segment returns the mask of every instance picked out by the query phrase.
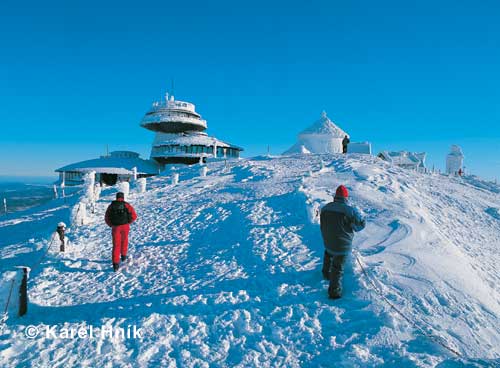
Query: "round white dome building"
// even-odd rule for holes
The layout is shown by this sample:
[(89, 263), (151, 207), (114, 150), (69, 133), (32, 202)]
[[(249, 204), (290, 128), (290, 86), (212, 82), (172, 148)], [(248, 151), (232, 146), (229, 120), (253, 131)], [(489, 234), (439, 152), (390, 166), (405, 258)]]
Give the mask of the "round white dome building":
[(297, 143), (284, 153), (284, 155), (306, 153), (320, 154), (325, 153), (342, 153), (342, 141), (347, 134), (348, 138), (350, 136), (330, 120), (325, 112), (323, 111), (319, 120), (303, 131), (299, 133)]

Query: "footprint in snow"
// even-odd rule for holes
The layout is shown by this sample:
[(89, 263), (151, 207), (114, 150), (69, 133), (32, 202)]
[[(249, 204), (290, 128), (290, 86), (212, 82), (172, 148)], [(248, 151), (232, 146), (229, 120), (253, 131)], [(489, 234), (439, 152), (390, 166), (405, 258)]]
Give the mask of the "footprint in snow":
[(486, 209), (485, 212), (497, 220), (500, 220), (500, 212), (498, 208), (490, 207)]

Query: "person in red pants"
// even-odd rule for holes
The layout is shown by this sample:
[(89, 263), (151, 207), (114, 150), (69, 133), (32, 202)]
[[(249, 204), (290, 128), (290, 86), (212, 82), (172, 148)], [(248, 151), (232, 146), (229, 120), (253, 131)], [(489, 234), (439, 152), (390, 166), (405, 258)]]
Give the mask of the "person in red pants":
[(127, 258), (128, 242), (128, 236), (130, 228), (130, 224), (134, 222), (137, 218), (137, 214), (132, 206), (124, 200), (124, 193), (118, 192), (116, 195), (116, 200), (111, 203), (106, 210), (105, 219), (106, 224), (112, 228), (113, 247), (112, 258), (113, 268), (115, 272), (119, 269), (120, 259), (124, 262)]

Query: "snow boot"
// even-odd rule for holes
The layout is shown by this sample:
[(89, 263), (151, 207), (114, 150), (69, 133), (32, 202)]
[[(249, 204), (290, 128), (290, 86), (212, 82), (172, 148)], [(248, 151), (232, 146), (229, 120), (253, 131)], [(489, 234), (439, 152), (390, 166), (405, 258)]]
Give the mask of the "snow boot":
[(127, 260), (127, 256), (126, 255), (122, 255), (121, 257), (121, 261), (123, 262)]
[(117, 272), (119, 268), (119, 264), (117, 263), (113, 263), (113, 268), (114, 272)]
[(340, 288), (336, 288), (331, 286), (333, 285), (330, 285), (328, 291), (329, 300), (330, 299), (338, 299), (342, 297), (342, 289)]
[(343, 255), (339, 255), (337, 256), (332, 256), (332, 261), (330, 273), (330, 282), (328, 290), (328, 294), (330, 299), (339, 299), (342, 295), (342, 279), (344, 268), (345, 261), (347, 257)]
[(325, 250), (324, 255), (322, 271), (323, 277), (325, 280), (329, 280), (330, 278), (331, 257)]

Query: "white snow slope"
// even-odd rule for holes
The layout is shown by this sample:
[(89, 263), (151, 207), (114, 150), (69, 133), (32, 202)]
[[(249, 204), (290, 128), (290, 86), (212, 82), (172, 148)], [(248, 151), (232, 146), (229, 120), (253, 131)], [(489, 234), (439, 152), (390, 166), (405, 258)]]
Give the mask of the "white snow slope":
[[(68, 236), (73, 243), (63, 255), (53, 246), (38, 268), (32, 271), (29, 282), (29, 313), (21, 318), (11, 314), (0, 337), (0, 366), (74, 367), (429, 367), (498, 366), (500, 353), (500, 299), (499, 286), (500, 208), (499, 187), (475, 180), (416, 173), (389, 166), (376, 158), (357, 155), (306, 155), (302, 156), (241, 160), (225, 170), (223, 162), (211, 164), (207, 177), (198, 177), (199, 167), (178, 169), (180, 183), (172, 186), (170, 178), (158, 177), (149, 182), (146, 194), (131, 193), (129, 200), (138, 212), (139, 220), (132, 226), (130, 252), (133, 261), (118, 273), (111, 272), (111, 233), (101, 219), (115, 189), (104, 190), (91, 224), (72, 228)], [(350, 189), (352, 203), (361, 208), (368, 218), (367, 228), (355, 236), (355, 250), (367, 272), (391, 303), (425, 332), (434, 335), (439, 342), (429, 339), (388, 306), (354, 260), (346, 271), (344, 297), (335, 301), (327, 299), (327, 282), (320, 277), (323, 248), (316, 212), (342, 182)], [(0, 266), (4, 276), (17, 265), (33, 265), (45, 249), (49, 231), (46, 216), (34, 214), (18, 220), (0, 220)], [(72, 328), (107, 325), (117, 327), (137, 326), (143, 330), (141, 339), (105, 338), (57, 338), (41, 334), (32, 340), (24, 336), (28, 324), (42, 330), (47, 326)], [(459, 352), (461, 359), (442, 347), (440, 343)], [(52, 216), (53, 226), (65, 216)], [(32, 227), (15, 227), (28, 221)], [(38, 231), (31, 243), (25, 241)]]

